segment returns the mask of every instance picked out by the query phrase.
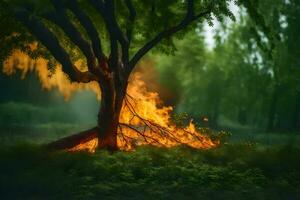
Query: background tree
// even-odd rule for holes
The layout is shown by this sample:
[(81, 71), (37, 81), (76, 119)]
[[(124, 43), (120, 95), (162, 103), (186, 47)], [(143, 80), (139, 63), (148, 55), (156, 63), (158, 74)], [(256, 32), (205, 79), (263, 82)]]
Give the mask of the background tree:
[[(240, 129), (244, 127), (251, 128), (264, 128), (267, 124), (273, 83), (272, 62), (274, 57), (271, 52), (275, 50), (275, 35), (269, 27), (266, 28), (264, 19), (259, 27), (251, 16), (241, 9), (238, 23), (220, 23), (215, 34), (215, 46), (211, 50), (206, 47), (198, 32), (197, 41), (188, 37), (183, 41), (178, 42), (177, 46), (181, 45), (176, 55), (176, 59), (171, 59), (168, 61), (160, 62), (160, 67), (167, 70), (161, 70), (166, 74), (170, 73), (170, 69), (174, 66), (183, 67), (183, 73), (179, 70), (176, 80), (184, 75), (188, 81), (179, 83), (182, 94), (192, 91), (187, 95), (182, 95), (182, 99), (177, 106), (177, 112), (188, 112), (195, 120), (200, 120), (202, 116), (208, 116), (210, 121), (210, 125), (215, 128), (234, 128)], [(187, 60), (186, 52), (189, 52), (189, 48), (194, 49), (198, 48), (195, 53), (197, 55)], [(189, 70), (191, 73), (186, 72), (190, 69), (183, 66), (190, 65), (187, 63), (194, 63), (194, 70)], [(276, 57), (282, 58), (281, 54)], [(221, 123), (219, 127), (217, 122)], [(204, 47), (200, 50), (200, 46)]]
[[(257, 128), (263, 131), (267, 129), (271, 131), (294, 129), (299, 129), (299, 71), (297, 55), (299, 55), (297, 34), (299, 35), (298, 19), (299, 7), (295, 1), (265, 1), (257, 5), (257, 9), (261, 12), (262, 23), (258, 26), (252, 12), (246, 13), (244, 9), (240, 9), (239, 23), (221, 23), (217, 30), (215, 38), (215, 47), (211, 50), (205, 47), (205, 43), (199, 41), (202, 36), (198, 34), (198, 42), (188, 37), (183, 41), (178, 42), (178, 52), (176, 52), (176, 60), (170, 59), (160, 63), (163, 73), (169, 74), (173, 66), (182, 66), (183, 74), (179, 69), (176, 80), (185, 75), (185, 82), (177, 81), (182, 94), (192, 91), (187, 95), (183, 95), (177, 106), (177, 112), (187, 112), (199, 121), (201, 115), (206, 115), (212, 118), (219, 118), (218, 122), (221, 128), (237, 129), (240, 133), (242, 128), (249, 129)], [(194, 54), (198, 55), (187, 60), (185, 52), (188, 52), (190, 47), (194, 49), (199, 48)], [(193, 66), (199, 65), (191, 73), (187, 73), (188, 69), (184, 67), (189, 63), (194, 63)], [(218, 110), (217, 117), (213, 117), (214, 110)], [(214, 128), (218, 128), (217, 123), (210, 123)], [(197, 59), (201, 54), (202, 60)], [(199, 46), (204, 46), (201, 51)], [(197, 77), (192, 76), (197, 73)]]
[(295, 21), (299, 20), (299, 6), (296, 1), (283, 1), (280, 0), (276, 1), (266, 1), (260, 5), (260, 10), (264, 10), (263, 16), (267, 25), (277, 36), (272, 49), (272, 56), (266, 54), (266, 52), (260, 51), (264, 61), (269, 67), (272, 73), (272, 94), (270, 100), (268, 119), (268, 124), (267, 128), (271, 131), (275, 129), (295, 129), (299, 124), (299, 116), (298, 103), (299, 79), (299, 65), (295, 58), (296, 55), (299, 55), (299, 50), (294, 46), (299, 44), (299, 40), (296, 36), (299, 32), (299, 24)]
[[(262, 61), (259, 54), (259, 49), (251, 31), (250, 21), (248, 16), (244, 16), (244, 18), (239, 24), (232, 24), (228, 27), (221, 28), (216, 34), (215, 46), (212, 50), (206, 49), (202, 36), (196, 33), (194, 37), (187, 37), (182, 41), (177, 42), (178, 50), (175, 54), (176, 59), (161, 59), (163, 62), (158, 61), (162, 76), (162, 83), (172, 85), (169, 81), (174, 81), (184, 77), (185, 81), (179, 81), (180, 87), (176, 87), (175, 90), (180, 89), (179, 93), (183, 94), (177, 106), (177, 112), (186, 112), (198, 121), (204, 116), (208, 117), (210, 121), (209, 125), (215, 128), (224, 128), (225, 123), (221, 122), (221, 127), (218, 127), (218, 122), (225, 118), (241, 125), (264, 126), (265, 122), (268, 99), (270, 86), (271, 74), (268, 67), (263, 65)], [(163, 78), (172, 72), (169, 68), (178, 67), (176, 78), (169, 80)], [(189, 59), (184, 59), (193, 50), (195, 55)]]

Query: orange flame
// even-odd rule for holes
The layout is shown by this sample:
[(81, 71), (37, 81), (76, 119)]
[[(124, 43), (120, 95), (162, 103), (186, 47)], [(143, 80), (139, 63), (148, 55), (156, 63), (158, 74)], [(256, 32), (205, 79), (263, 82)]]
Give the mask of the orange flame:
[(134, 145), (142, 145), (151, 144), (157, 146), (172, 147), (177, 145), (184, 144), (192, 147), (205, 149), (214, 147), (218, 144), (213, 142), (210, 138), (199, 133), (196, 128), (192, 120), (187, 127), (181, 128), (176, 127), (175, 123), (171, 119), (171, 113), (173, 109), (172, 107), (161, 106), (162, 103), (157, 92), (148, 92), (145, 82), (142, 82), (140, 73), (135, 73), (131, 78), (127, 92), (128, 96), (124, 101), (120, 119), (120, 124), (118, 141), (118, 145), (121, 149), (128, 150), (134, 149)]
[[(214, 142), (207, 136), (201, 134), (196, 128), (192, 120), (186, 128), (179, 128), (172, 122), (171, 117), (172, 107), (164, 107), (157, 92), (148, 92), (145, 82), (141, 80), (141, 74), (137, 72), (132, 75), (128, 86), (127, 95), (124, 101), (120, 117), (120, 122), (117, 141), (119, 148), (123, 150), (133, 150), (138, 145), (144, 145), (149, 144), (157, 146), (170, 147), (183, 144), (200, 149), (207, 149), (217, 146), (219, 142)], [(34, 61), (20, 51), (16, 50), (6, 61), (3, 70), (5, 74), (10, 75), (14, 73), (18, 70), (21, 70), (23, 79), (29, 71), (36, 71), (43, 87), (48, 90), (56, 88), (63, 94), (66, 100), (70, 98), (72, 93), (78, 90), (87, 89), (94, 91), (100, 101), (100, 90), (97, 83), (82, 84), (78, 83), (71, 83), (62, 71), (60, 66), (57, 66), (55, 73), (50, 76), (47, 66), (47, 60), (40, 58)], [(71, 151), (86, 150), (90, 152), (94, 152), (98, 144), (98, 139), (97, 138), (68, 150)], [(77, 61), (76, 65), (82, 64)]]
[[(48, 61), (42, 58), (39, 58), (35, 60), (31, 59), (28, 55), (19, 50), (15, 50), (10, 57), (8, 57), (4, 63), (3, 70), (3, 74), (10, 75), (15, 74), (17, 70), (21, 71), (21, 78), (24, 79), (28, 73), (33, 71), (37, 74), (40, 81), (43, 89), (50, 90), (56, 88), (64, 97), (67, 101), (75, 91), (82, 90), (91, 90), (96, 93), (99, 100), (101, 95), (99, 85), (95, 82), (91, 82), (87, 84), (79, 83), (71, 83), (66, 75), (62, 71), (60, 64), (55, 67), (55, 73), (50, 73), (48, 69)], [(78, 68), (83, 65), (81, 61), (77, 61), (75, 64)]]

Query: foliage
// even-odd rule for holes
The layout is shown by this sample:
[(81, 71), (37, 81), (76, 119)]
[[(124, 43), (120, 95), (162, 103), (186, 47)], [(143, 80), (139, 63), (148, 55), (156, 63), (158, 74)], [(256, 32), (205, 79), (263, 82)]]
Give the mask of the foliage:
[[(262, 129), (299, 130), (300, 121), (299, 64), (299, 50), (298, 45), (299, 26), (297, 22), (299, 17), (299, 3), (295, 1), (279, 1), (264, 1), (257, 5), (257, 11), (262, 14), (259, 18), (262, 24), (258, 25), (256, 20), (251, 17), (252, 13), (246, 13), (242, 8), (238, 17), (238, 23), (222, 23), (216, 28), (215, 39), (215, 46), (211, 49), (207, 48), (201, 31), (190, 35), (182, 40), (175, 42), (178, 50), (175, 54), (175, 58), (169, 58), (161, 55), (157, 60), (158, 68), (161, 74), (161, 83), (171, 91), (180, 94), (180, 98), (176, 103), (176, 113), (186, 112), (199, 122), (203, 116), (208, 117), (210, 126), (217, 128), (231, 128), (238, 127), (243, 128)], [(175, 77), (170, 80), (166, 77)], [(176, 66), (176, 71), (172, 70)]]
[(300, 163), (298, 157), (299, 149), (289, 146), (282, 148), (259, 149), (245, 145), (229, 145), (207, 151), (194, 150), (184, 147), (169, 149), (162, 149), (150, 147), (142, 147), (131, 153), (121, 152), (111, 154), (105, 151), (100, 151), (95, 154), (53, 152), (49, 152), (41, 147), (25, 145), (17, 145), (13, 147), (2, 147), (0, 152), (1, 156), (0, 166), (2, 172), (0, 184), (1, 199), (102, 199), (217, 199), (298, 199), (300, 194)]
[[(210, 126), (217, 128), (224, 125), (221, 119), (230, 120), (237, 124), (246, 125), (254, 127), (265, 128), (270, 121), (279, 128), (297, 129), (299, 125), (299, 84), (297, 62), (298, 51), (295, 44), (298, 40), (293, 36), (298, 35), (297, 14), (298, 9), (296, 1), (285, 2), (280, 0), (259, 2), (255, 0), (242, 0), (234, 2), (241, 8), (241, 16), (238, 16), (238, 23), (227, 26), (227, 18), (235, 19), (229, 8), (230, 1), (208, 1), (195, 1), (195, 12), (198, 13), (208, 8), (213, 7), (211, 14), (205, 15), (195, 23), (173, 37), (166, 37), (158, 47), (156, 53), (165, 53), (175, 55), (171, 60), (166, 57), (159, 57), (158, 61), (162, 84), (179, 97), (177, 102), (173, 102), (178, 112), (188, 112), (197, 122), (203, 117), (208, 117)], [(49, 64), (53, 64), (54, 60), (41, 44), (33, 52), (28, 45), (37, 39), (14, 18), (15, 11), (22, 7), (30, 10), (32, 16), (38, 17), (59, 39), (61, 46), (65, 48), (73, 61), (84, 57), (81, 51), (59, 27), (43, 18), (45, 13), (54, 11), (53, 1), (31, 1), (7, 0), (0, 3), (1, 15), (1, 28), (0, 43), (6, 47), (1, 50), (0, 61), (8, 57), (13, 49), (20, 48), (34, 58), (42, 56), (50, 60)], [(176, 24), (184, 17), (186, 9), (186, 1), (150, 1), (132, 1), (136, 11), (136, 21), (134, 26), (129, 58), (133, 56), (136, 50), (160, 32)], [(95, 8), (90, 1), (78, 1), (81, 10), (91, 18), (102, 41), (105, 55), (110, 53), (110, 37), (100, 13)], [(214, 16), (220, 21), (221, 27), (216, 36), (216, 47), (211, 51), (205, 47), (203, 32), (203, 24), (206, 20), (210, 25)], [(127, 31), (130, 12), (123, 1), (116, 1), (116, 18), (123, 33)], [(74, 14), (66, 7), (68, 19), (89, 43), (90, 38)], [(69, 1), (62, 1), (63, 5), (67, 6)], [(274, 108), (281, 104), (280, 108)], [(168, 77), (173, 77), (171, 81)]]
[[(2, 61), (10, 54), (13, 49), (19, 48), (29, 54), (34, 58), (39, 57), (45, 57), (53, 62), (53, 59), (45, 48), (39, 44), (38, 49), (33, 51), (27, 45), (35, 40), (36, 35), (32, 36), (24, 26), (16, 20), (17, 12), (21, 9), (27, 9), (31, 14), (32, 20), (35, 16), (42, 21), (51, 32), (55, 34), (59, 40), (61, 46), (65, 48), (73, 61), (84, 57), (82, 52), (62, 29), (53, 23), (44, 15), (55, 10), (55, 1), (40, 1), (28, 0), (24, 1), (14, 0), (6, 0), (1, 2), (0, 6), (1, 12), (1, 25), (5, 31), (1, 31), (0, 39), (1, 43), (5, 44), (5, 48), (0, 52), (4, 55), (0, 57)], [(153, 38), (160, 32), (164, 31), (168, 27), (172, 27), (179, 23), (186, 16), (186, 2), (177, 0), (161, 1), (147, 1), (149, 0), (139, 1), (133, 0), (131, 3), (135, 9), (136, 23), (130, 22), (132, 15), (131, 10), (127, 8), (126, 1), (116, 1), (116, 19), (122, 32), (125, 33), (129, 27), (133, 29), (133, 34), (131, 38), (126, 38), (133, 41), (130, 51), (130, 55), (136, 52), (137, 48), (142, 46), (152, 38)], [(88, 17), (92, 20), (100, 36), (105, 54), (109, 56), (110, 37), (104, 20), (95, 6), (95, 1), (80, 0), (78, 3), (82, 12), (86, 13)], [(212, 16), (216, 16), (221, 22), (225, 17), (235, 18), (228, 7), (230, 0), (212, 1), (205, 0), (203, 1), (195, 1), (194, 6), (195, 14), (202, 13), (209, 9), (211, 10), (211, 14), (203, 15), (203, 18), (199, 19), (199, 24), (206, 20), (211, 23)], [(67, 12), (70, 21), (84, 38), (87, 40), (91, 39), (85, 31), (80, 21), (70, 12)], [(168, 37), (161, 42), (157, 49), (163, 52), (171, 52), (175, 50), (174, 42), (172, 37)], [(182, 38), (184, 34), (198, 26), (195, 22), (194, 25), (188, 27), (176, 36)], [(60, 8), (68, 10), (66, 5), (71, 2), (66, 0), (61, 2), (62, 7), (66, 6), (66, 8)]]

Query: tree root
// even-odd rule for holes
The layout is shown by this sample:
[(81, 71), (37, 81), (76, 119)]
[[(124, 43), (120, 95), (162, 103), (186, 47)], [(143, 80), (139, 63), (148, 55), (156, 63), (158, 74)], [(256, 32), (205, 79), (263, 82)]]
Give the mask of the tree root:
[(56, 141), (49, 143), (46, 147), (51, 150), (61, 150), (70, 149), (80, 144), (86, 143), (87, 142), (97, 137), (98, 131), (98, 127), (94, 127), (94, 128), (81, 132), (80, 133), (65, 137)]

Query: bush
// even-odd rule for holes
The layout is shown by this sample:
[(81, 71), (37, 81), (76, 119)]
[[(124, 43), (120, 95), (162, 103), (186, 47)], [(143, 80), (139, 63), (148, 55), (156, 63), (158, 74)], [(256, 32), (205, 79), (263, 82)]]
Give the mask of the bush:
[(133, 152), (117, 152), (112, 154), (105, 151), (99, 151), (94, 154), (90, 154), (82, 152), (75, 153), (57, 152), (49, 152), (40, 146), (24, 145), (17, 145), (11, 148), (2, 147), (0, 164), (1, 168), (0, 199), (127, 199), (273, 199), (300, 199), (300, 161), (298, 161), (299, 149), (292, 147), (265, 149), (259, 149), (246, 145), (227, 145), (211, 150), (196, 150), (186, 147), (180, 147), (168, 149), (149, 147), (141, 147)]

